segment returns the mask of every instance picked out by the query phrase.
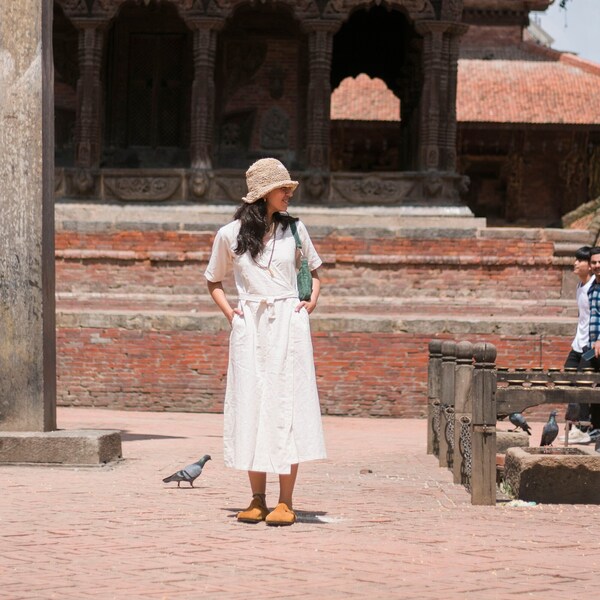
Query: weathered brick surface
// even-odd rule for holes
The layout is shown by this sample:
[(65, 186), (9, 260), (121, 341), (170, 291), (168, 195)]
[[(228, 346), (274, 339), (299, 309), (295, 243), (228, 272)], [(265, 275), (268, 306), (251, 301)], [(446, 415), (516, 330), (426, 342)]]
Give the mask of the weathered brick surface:
[[(144, 331), (120, 329), (63, 328), (58, 331), (58, 357), (59, 403), (65, 405), (166, 411), (218, 412), (222, 410), (226, 376), (228, 333), (223, 331), (217, 333), (197, 331)], [(332, 415), (422, 417), (426, 414), (427, 345), (430, 338), (398, 333), (371, 333), (317, 332), (313, 336), (317, 374), (323, 413)], [(571, 339), (539, 336), (503, 336), (485, 335), (483, 339), (497, 345), (500, 365), (531, 367), (562, 367)], [(527, 413), (545, 415), (549, 409), (545, 408)], [(477, 336), (462, 336), (471, 341), (480, 341)], [(462, 339), (447, 334), (448, 339)]]
[[(499, 366), (561, 367), (568, 352), (575, 320), (571, 290), (565, 296), (563, 279), (570, 261), (555, 256), (553, 236), (540, 230), (428, 231), (333, 231), (318, 227), (312, 237), (325, 263), (322, 269), (323, 299), (313, 318), (313, 338), (323, 413), (335, 415), (422, 417), (426, 411), (427, 343), (434, 336), (477, 342), (485, 339), (497, 345)], [(92, 406), (145, 410), (221, 412), (227, 362), (228, 329), (207, 296), (203, 273), (215, 232), (147, 229), (81, 232), (62, 228), (57, 235), (57, 287), (59, 294), (58, 369), (59, 402), (63, 405)], [(225, 288), (235, 290), (230, 279)]]

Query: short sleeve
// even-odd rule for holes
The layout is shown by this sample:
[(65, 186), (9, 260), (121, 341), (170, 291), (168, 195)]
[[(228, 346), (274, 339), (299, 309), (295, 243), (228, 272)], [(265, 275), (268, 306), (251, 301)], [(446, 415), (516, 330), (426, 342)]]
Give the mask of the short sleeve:
[(222, 281), (226, 276), (229, 269), (232, 263), (232, 251), (229, 239), (222, 227), (217, 233), (214, 240), (210, 259), (204, 274), (207, 280), (214, 283)]
[(306, 228), (302, 222), (298, 220), (297, 225), (298, 232), (302, 245), (302, 249), (304, 256), (308, 261), (309, 269), (312, 271), (318, 268), (322, 265), (322, 261), (315, 249), (311, 239)]

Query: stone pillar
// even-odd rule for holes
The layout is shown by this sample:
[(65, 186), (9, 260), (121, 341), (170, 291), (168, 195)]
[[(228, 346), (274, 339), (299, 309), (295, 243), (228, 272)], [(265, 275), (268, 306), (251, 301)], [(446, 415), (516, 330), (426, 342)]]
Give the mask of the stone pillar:
[(331, 88), (330, 84), (333, 34), (339, 27), (339, 23), (335, 21), (313, 20), (303, 21), (303, 28), (308, 33), (309, 49), (309, 79), (307, 101), (307, 126), (306, 130), (307, 158), (307, 166), (309, 170), (316, 172), (328, 172), (330, 168), (330, 110)]
[(55, 294), (54, 281), (54, 221), (53, 180), (54, 132), (52, 26), (52, 0), (22, 0), (17, 4), (0, 2), (0, 220), (2, 227), (0, 242), (0, 431), (50, 431), (56, 429)]
[(472, 461), (471, 484), (471, 502), (475, 505), (495, 505), (496, 501), (496, 374), (495, 366), (496, 348), (490, 343), (476, 343), (473, 348), (474, 366), (472, 385)]
[(188, 20), (188, 24), (193, 30), (193, 45), (194, 79), (192, 88), (190, 152), (192, 169), (211, 169), (213, 164), (212, 149), (214, 134), (215, 88), (215, 80), (214, 76), (217, 36), (225, 21), (221, 18), (201, 17)]
[(72, 20), (79, 33), (78, 51), (79, 77), (77, 84), (77, 101), (75, 131), (75, 165), (83, 169), (99, 167), (102, 151), (102, 129), (103, 113), (101, 67), (106, 20), (77, 18)]
[(439, 434), (441, 370), (442, 354), (441, 350), (442, 344), (442, 340), (430, 340), (429, 345), (428, 382), (427, 450), (427, 454), (432, 454), (439, 457)]
[(456, 343), (453, 341), (443, 341), (441, 350), (442, 354), (441, 375), (440, 400), (440, 418), (439, 441), (439, 454), (438, 458), (440, 467), (452, 467), (453, 435), (449, 437), (450, 430), (449, 412), (454, 410), (455, 375), (456, 353)]
[(466, 483), (467, 477), (466, 463), (470, 462), (470, 456), (464, 456), (468, 449), (463, 446), (467, 445), (466, 436), (470, 441), (470, 424), (472, 411), (471, 406), (471, 395), (473, 364), (473, 345), (467, 341), (457, 343), (455, 381), (454, 430), (453, 479), (454, 483)]

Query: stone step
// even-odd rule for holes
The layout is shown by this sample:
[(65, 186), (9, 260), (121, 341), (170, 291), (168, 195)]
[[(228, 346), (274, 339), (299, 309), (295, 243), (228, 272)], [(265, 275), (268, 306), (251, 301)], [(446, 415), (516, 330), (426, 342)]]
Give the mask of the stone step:
[[(324, 294), (319, 301), (319, 312), (326, 314), (364, 313), (388, 316), (393, 315), (441, 315), (462, 317), (466, 315), (474, 317), (510, 317), (533, 318), (542, 313), (547, 318), (576, 319), (577, 307), (573, 301), (557, 299), (543, 300), (518, 300), (487, 298), (446, 298), (422, 296), (413, 297), (335, 296)], [(60, 292), (56, 294), (58, 308), (68, 310), (124, 310), (213, 312), (214, 303), (208, 294), (110, 293), (94, 292), (80, 293)], [(235, 296), (230, 297), (232, 303), (236, 301)]]

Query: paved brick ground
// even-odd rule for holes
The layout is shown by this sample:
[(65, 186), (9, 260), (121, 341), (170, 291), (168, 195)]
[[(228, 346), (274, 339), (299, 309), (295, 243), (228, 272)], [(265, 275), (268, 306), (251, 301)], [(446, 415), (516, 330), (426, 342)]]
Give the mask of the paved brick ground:
[[(599, 506), (543, 505), (523, 508), (471, 506), (466, 492), (425, 453), (425, 421), (325, 418), (329, 460), (301, 466), (296, 498), (299, 523), (287, 529), (237, 523), (233, 516), (249, 499), (245, 474), (223, 468), (220, 414), (143, 413), (59, 408), (59, 425), (63, 428), (117, 428), (123, 430), (125, 461), (115, 466), (99, 468), (0, 466), (0, 599), (216, 598), (379, 598), (438, 599), (470, 597), (478, 600), (525, 597), (564, 600), (595, 597), (600, 579)], [(195, 489), (162, 484), (161, 478), (205, 453), (213, 455)], [(275, 481), (269, 487), (271, 504), (277, 498)], [(534, 440), (538, 439), (541, 424), (534, 424)]]

